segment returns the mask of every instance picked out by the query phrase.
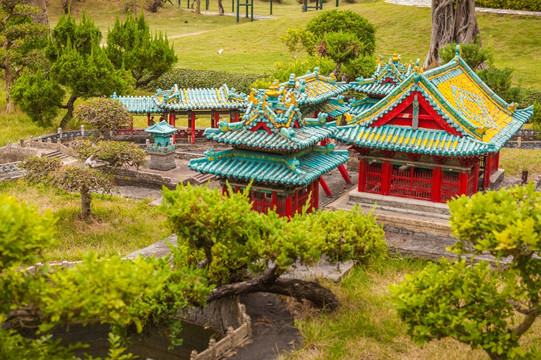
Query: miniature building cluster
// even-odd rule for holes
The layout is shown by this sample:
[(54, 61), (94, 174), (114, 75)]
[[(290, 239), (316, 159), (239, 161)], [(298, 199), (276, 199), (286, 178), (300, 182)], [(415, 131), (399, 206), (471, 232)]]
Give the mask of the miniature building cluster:
[[(236, 192), (252, 182), (251, 197), (256, 211), (265, 212), (274, 207), (281, 216), (292, 216), (310, 201), (309, 208), (318, 208), (319, 183), (326, 188), (322, 175), (338, 167), (345, 179), (349, 180), (343, 164), (348, 160), (348, 152), (334, 150), (329, 138), (348, 144), (359, 159), (359, 176), (358, 191), (438, 202), (443, 202), (463, 194), (470, 195), (489, 186), (490, 176), (498, 170), (499, 151), (533, 114), (533, 108), (518, 110), (515, 104), (508, 104), (486, 86), (461, 57), (457, 46), (456, 57), (447, 64), (426, 72), (416, 63), (403, 64), (399, 56), (393, 55), (387, 64), (378, 59), (376, 73), (369, 79), (360, 78), (351, 83), (338, 82), (333, 76), (321, 76), (317, 69), (297, 78), (292, 74), (288, 82), (273, 85), (269, 90), (253, 90), (249, 96), (223, 86), (218, 89), (182, 89), (160, 90), (152, 97), (117, 97), (132, 113), (168, 114), (170, 126), (175, 127), (175, 116), (180, 113), (189, 113), (191, 141), (195, 142), (195, 113), (213, 114), (212, 127), (205, 130), (203, 136), (210, 140), (231, 145), (233, 149), (221, 152), (208, 151), (205, 158), (192, 160), (189, 167), (195, 171), (217, 175), (221, 178), (225, 193), (227, 180)], [(361, 99), (351, 98), (347, 102), (342, 94), (351, 89), (366, 96)], [(228, 113), (231, 121), (219, 121), (219, 114)], [(340, 126), (335, 126), (340, 117)], [(245, 114), (239, 119), (240, 111)]]

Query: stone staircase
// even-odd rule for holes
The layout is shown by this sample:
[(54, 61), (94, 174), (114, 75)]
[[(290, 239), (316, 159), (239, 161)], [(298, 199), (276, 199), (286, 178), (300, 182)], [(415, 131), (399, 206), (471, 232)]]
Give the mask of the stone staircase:
[(187, 180), (189, 182), (196, 185), (200, 185), (216, 179), (216, 176), (212, 174), (208, 174), (196, 173), (198, 174), (194, 176)]
[(58, 150), (54, 150), (43, 155), (49, 158), (57, 158), (61, 160), (64, 165), (69, 165), (74, 163), (78, 161), (77, 160), (76, 158), (70, 156), (63, 152)]

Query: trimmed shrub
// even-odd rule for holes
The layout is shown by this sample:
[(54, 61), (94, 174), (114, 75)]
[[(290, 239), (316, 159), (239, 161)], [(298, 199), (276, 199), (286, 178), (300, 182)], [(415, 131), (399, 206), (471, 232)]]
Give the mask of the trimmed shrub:
[(315, 43), (320, 43), (323, 39), (326, 33), (337, 32), (341, 31), (354, 34), (357, 38), (359, 42), (363, 44), (362, 53), (364, 55), (370, 55), (374, 54), (376, 41), (375, 34), (375, 27), (364, 18), (358, 14), (348, 10), (344, 11), (339, 11), (335, 9), (333, 10), (324, 12), (320, 15), (312, 19), (307, 23), (306, 30), (318, 37), (318, 41)]
[(170, 89), (176, 84), (181, 88), (218, 88), (226, 83), (230, 89), (234, 87), (238, 91), (249, 93), (251, 89), (251, 84), (264, 75), (260, 74), (254, 74), (234, 73), (217, 71), (185, 69), (177, 68), (164, 74), (157, 80), (150, 83), (147, 87), (149, 90), (154, 91), (159, 88), (162, 89)]
[(56, 158), (42, 157), (33, 156), (28, 158), (21, 163), (19, 167), (25, 170), (26, 174), (26, 178), (28, 182), (33, 183), (38, 183), (47, 182), (49, 179), (49, 175), (57, 171), (62, 167), (62, 163), (60, 159)]
[(482, 7), (500, 9), (509, 9), (522, 10), (537, 11), (541, 11), (541, 0), (476, 0), (474, 4), (478, 7)]

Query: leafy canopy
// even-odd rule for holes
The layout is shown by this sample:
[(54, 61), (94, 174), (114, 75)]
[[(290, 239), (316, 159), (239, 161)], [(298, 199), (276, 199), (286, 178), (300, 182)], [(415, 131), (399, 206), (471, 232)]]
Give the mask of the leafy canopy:
[(362, 214), (359, 208), (355, 208), (350, 211), (320, 212), (313, 214), (299, 214), (288, 220), (271, 211), (268, 215), (255, 212), (247, 197), (249, 190), (237, 194), (230, 189), (229, 196), (223, 196), (218, 189), (212, 189), (179, 185), (176, 190), (164, 190), (162, 207), (167, 214), (171, 228), (178, 236), (178, 246), (186, 249), (186, 261), (192, 266), (204, 263), (211, 283), (221, 285), (240, 281), (252, 275), (264, 272), (267, 268), (274, 267), (277, 275), (284, 272), (297, 261), (307, 265), (319, 261), (324, 254), (332, 261), (341, 261), (352, 259), (368, 262), (385, 254), (386, 247), (383, 230), (377, 225), (373, 217)]
[(445, 261), (427, 266), (422, 272), (407, 277), (401, 284), (391, 287), (392, 299), (402, 320), (406, 322), (409, 334), (420, 343), (445, 337), (452, 337), (475, 348), (482, 347), (492, 359), (518, 358), (526, 354), (519, 346), (518, 340), (532, 325), (541, 311), (540, 299), (541, 293), (541, 260), (539, 256), (541, 249), (541, 193), (535, 191), (535, 184), (531, 183), (524, 187), (519, 186), (494, 192), (478, 193), (470, 198), (465, 196), (449, 202), (453, 233), (459, 240), (449, 249), (457, 254), (478, 254), (487, 253), (499, 260), (506, 258), (510, 261), (502, 271), (493, 271), (487, 263), (483, 262), (473, 265), (463, 259), (453, 263)]
[(75, 117), (82, 121), (83, 123), (95, 128), (100, 132), (101, 137), (105, 137), (107, 132), (113, 132), (118, 128), (122, 126), (129, 126), (131, 122), (132, 117), (124, 105), (117, 101), (109, 98), (99, 97), (94, 97), (84, 102), (75, 109)]
[[(91, 324), (96, 323), (109, 324), (114, 332), (109, 337), (111, 348), (109, 354), (109, 359), (128, 359), (132, 357), (124, 354), (126, 336), (141, 334), (145, 327), (152, 326), (167, 334), (175, 344), (179, 342), (180, 325), (176, 317), (181, 309), (194, 305), (203, 305), (211, 288), (200, 269), (185, 267), (185, 257), (177, 248), (172, 249), (172, 259), (137, 258), (133, 260), (126, 260), (116, 256), (109, 259), (98, 259), (94, 254), (87, 254), (81, 263), (69, 268), (37, 266), (31, 271), (21, 271), (20, 265), (38, 261), (40, 249), (54, 241), (53, 219), (49, 212), (41, 215), (33, 208), (9, 196), (0, 196), (0, 321), (5, 325), (0, 328), (0, 358), (5, 359), (75, 359), (73, 352), (74, 348), (61, 346), (51, 338), (51, 330), (56, 327), (74, 324)], [(24, 337), (20, 334), (18, 325), (22, 325), (32, 337)]]
[(117, 16), (115, 24), (112, 30), (107, 34), (107, 43), (106, 54), (117, 69), (128, 68), (136, 82), (136, 87), (146, 86), (149, 82), (157, 79), (163, 74), (171, 70), (173, 65), (177, 60), (173, 47), (169, 45), (167, 37), (160, 33), (152, 36), (143, 14), (137, 19), (128, 14), (124, 22), (121, 22)]

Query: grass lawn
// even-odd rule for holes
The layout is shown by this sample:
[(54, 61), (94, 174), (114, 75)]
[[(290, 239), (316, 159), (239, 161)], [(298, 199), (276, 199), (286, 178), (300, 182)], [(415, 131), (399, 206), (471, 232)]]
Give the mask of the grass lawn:
[[(340, 284), (325, 283), (340, 299), (342, 306), (338, 311), (327, 314), (318, 314), (301, 309), (304, 319), (295, 321), (304, 337), (305, 343), (302, 348), (289, 358), (296, 360), (336, 360), (340, 359), (355, 360), (381, 359), (398, 360), (456, 360), (489, 359), (483, 350), (471, 350), (470, 347), (451, 339), (431, 342), (420, 347), (411, 341), (406, 333), (406, 327), (398, 318), (392, 306), (386, 298), (389, 294), (387, 289), (389, 284), (401, 282), (405, 274), (422, 269), (427, 262), (419, 260), (390, 258), (366, 269), (358, 265)], [(524, 348), (541, 348), (541, 321), (538, 320), (521, 341)]]
[(41, 212), (50, 209), (57, 219), (56, 229), (57, 233), (57, 241), (56, 245), (44, 251), (45, 260), (77, 260), (81, 258), (81, 254), (87, 252), (94, 252), (102, 256), (109, 256), (117, 254), (125, 255), (163, 239), (171, 234), (165, 226), (166, 217), (154, 206), (149, 205), (149, 200), (137, 201), (115, 196), (93, 194), (92, 207), (94, 222), (88, 224), (80, 218), (80, 196), (41, 186), (31, 186), (22, 180), (17, 182), (0, 182), (0, 193), (10, 195), (35, 206)]
[(528, 170), (529, 174), (541, 174), (541, 150), (532, 150), (510, 149), (502, 149), (500, 153), (500, 168), (505, 169), (505, 174), (511, 176), (520, 176), (523, 170)]

